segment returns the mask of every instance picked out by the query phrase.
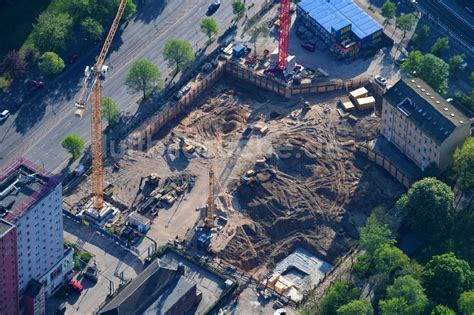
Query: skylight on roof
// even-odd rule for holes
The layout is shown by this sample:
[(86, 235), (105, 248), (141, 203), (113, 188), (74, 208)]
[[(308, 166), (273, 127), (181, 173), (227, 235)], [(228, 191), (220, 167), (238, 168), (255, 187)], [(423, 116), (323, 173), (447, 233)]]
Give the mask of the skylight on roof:
[(448, 111), (448, 108), (446, 107), (445, 106), (444, 111)]

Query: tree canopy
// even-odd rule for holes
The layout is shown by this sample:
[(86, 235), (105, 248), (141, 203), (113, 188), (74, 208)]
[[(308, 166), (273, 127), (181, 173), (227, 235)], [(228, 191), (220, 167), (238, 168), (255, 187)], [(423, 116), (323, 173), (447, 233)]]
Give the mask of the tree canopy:
[(146, 98), (147, 94), (154, 90), (154, 89), (161, 88), (160, 83), (161, 78), (161, 74), (158, 68), (152, 63), (148, 60), (143, 59), (135, 62), (131, 67), (127, 75), (125, 80), (125, 84), (131, 93), (136, 93), (141, 91), (143, 94), (143, 98)]
[(356, 300), (350, 301), (350, 302), (343, 305), (337, 309), (337, 315), (373, 315), (374, 311), (372, 305), (369, 300), (365, 299), (361, 299), (363, 300)]
[(26, 73), (27, 65), (25, 61), (20, 54), (15, 49), (5, 55), (0, 65), (0, 71), (8, 74), (10, 78), (16, 79), (22, 77)]
[(111, 97), (108, 97), (102, 100), (102, 114), (104, 118), (107, 122), (109, 126), (113, 126), (118, 123), (118, 122), (120, 118), (121, 112), (117, 104)]
[(367, 220), (365, 226), (359, 229), (360, 238), (359, 243), (360, 247), (365, 250), (371, 255), (378, 249), (385, 245), (392, 245), (396, 242), (387, 224), (382, 224), (377, 218), (375, 214), (371, 214)]
[(65, 67), (64, 61), (57, 54), (53, 52), (45, 52), (42, 56), (38, 65), (39, 68), (41, 72), (48, 76), (53, 76), (59, 74)]
[(457, 185), (463, 190), (468, 190), (474, 188), (474, 137), (468, 137), (465, 141), (461, 148), (456, 149), (454, 156), (453, 168), (456, 176)]
[(391, 19), (395, 17), (396, 13), (396, 5), (390, 0), (386, 0), (381, 8), (381, 13), (382, 15), (385, 19), (384, 24), (387, 24), (390, 20)]
[(85, 141), (81, 138), (75, 134), (70, 134), (66, 136), (62, 142), (62, 147), (66, 149), (72, 156), (71, 158), (72, 160), (76, 160), (81, 154), (83, 150), (85, 145)]
[(44, 12), (38, 17), (36, 25), (34, 27), (32, 34), (32, 38), (35, 45), (41, 52), (50, 51), (58, 52), (66, 49), (67, 44), (70, 40), (72, 31), (73, 20), (69, 14), (63, 13), (54, 13)]
[(397, 201), (396, 206), (402, 213), (410, 227), (417, 231), (430, 234), (444, 232), (450, 227), (453, 220), (454, 212), (454, 195), (449, 186), (434, 178), (427, 177), (413, 184), (411, 188)]
[(463, 64), (465, 56), (464, 54), (455, 54), (457, 55), (453, 55), (449, 60), (449, 69), (451, 73), (451, 74), (456, 75), (460, 73), (463, 69)]
[(407, 311), (411, 314), (423, 314), (424, 311), (428, 304), (428, 299), (420, 282), (409, 275), (407, 275), (396, 278), (393, 284), (387, 288), (387, 295), (388, 299), (397, 298), (405, 300), (408, 306)]
[(466, 291), (461, 294), (458, 300), (458, 306), (463, 315), (470, 315), (474, 314), (474, 291)]
[(402, 69), (421, 78), (435, 90), (442, 94), (446, 92), (448, 85), (449, 65), (441, 59), (431, 54), (424, 55), (419, 51), (411, 51), (406, 60), (401, 64)]
[(380, 273), (383, 273), (387, 275), (392, 278), (398, 274), (410, 264), (410, 260), (408, 256), (402, 251), (398, 248), (394, 246), (386, 244), (380, 247), (375, 253), (374, 258), (376, 270)]
[(96, 42), (102, 38), (104, 32), (104, 28), (102, 26), (99, 22), (92, 18), (88, 17), (81, 21), (80, 25), (82, 34), (83, 34), (85, 40), (88, 40), (92, 42)]
[(209, 41), (210, 41), (213, 36), (218, 33), (219, 29), (215, 20), (211, 18), (208, 17), (201, 20), (200, 24), (200, 28), (203, 33), (207, 36)]
[(360, 293), (358, 289), (353, 288), (351, 284), (345, 281), (337, 281), (332, 284), (330, 288), (324, 297), (320, 302), (319, 306), (320, 314), (323, 315), (337, 315), (337, 311), (340, 307), (349, 302), (358, 298)]
[(245, 5), (242, 1), (238, 0), (233, 0), (232, 4), (233, 12), (237, 19), (237, 20), (244, 16), (246, 9)]
[(406, 14), (401, 14), (396, 20), (396, 27), (403, 31), (403, 38), (405, 38), (406, 33), (412, 30), (413, 26), (414, 26), (416, 21), (416, 17), (413, 14), (410, 13)]
[(431, 53), (437, 56), (439, 56), (445, 51), (448, 49), (449, 49), (449, 41), (448, 37), (439, 37), (433, 45), (431, 49)]
[(380, 312), (383, 315), (414, 315), (410, 313), (409, 312), (409, 306), (404, 298), (392, 298), (387, 300), (382, 300), (379, 302)]
[(428, 296), (434, 301), (441, 304), (451, 306), (455, 305), (460, 295), (463, 291), (472, 290), (474, 283), (474, 276), (470, 266), (465, 260), (459, 259), (452, 253), (447, 253), (441, 255), (435, 256), (426, 264), (424, 272), (424, 283)]
[(163, 53), (163, 57), (168, 63), (169, 67), (175, 67), (177, 73), (182, 69), (187, 66), (194, 61), (195, 57), (192, 47), (188, 42), (181, 40), (177, 40), (173, 39), (167, 41), (164, 48)]
[(456, 314), (453, 310), (446, 306), (442, 305), (438, 305), (431, 311), (430, 315), (456, 315)]
[(425, 42), (431, 35), (431, 30), (429, 26), (425, 24), (426, 25), (422, 25), (414, 36), (414, 38), (413, 38), (419, 45)]

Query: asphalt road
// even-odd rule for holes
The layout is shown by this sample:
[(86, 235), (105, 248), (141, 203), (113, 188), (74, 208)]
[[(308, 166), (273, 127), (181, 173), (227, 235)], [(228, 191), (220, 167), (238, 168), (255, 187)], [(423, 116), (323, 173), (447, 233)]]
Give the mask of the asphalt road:
[[(0, 170), (17, 157), (22, 156), (53, 172), (60, 172), (68, 163), (69, 154), (59, 144), (68, 133), (75, 133), (90, 142), (90, 114), (88, 110), (81, 120), (74, 116), (74, 103), (82, 83), (83, 70), (86, 65), (92, 65), (99, 49), (88, 56), (81, 57), (80, 61), (62, 74), (55, 83), (23, 103), (19, 111), (0, 126)], [(125, 77), (132, 63), (140, 59), (148, 59), (158, 66), (164, 79), (171, 71), (163, 60), (162, 53), (163, 47), (168, 39), (182, 39), (188, 41), (195, 49), (204, 47), (206, 37), (199, 29), (199, 22), (205, 16), (210, 0), (170, 0), (160, 1), (148, 0), (131, 21), (117, 33), (106, 62), (110, 67), (109, 76), (103, 85), (102, 97), (112, 97), (125, 113), (132, 114), (136, 112), (138, 95), (129, 95), (124, 85)], [(231, 1), (222, 1), (222, 5), (213, 16), (221, 30), (225, 30), (231, 23), (233, 16)], [(256, 8), (266, 1), (263, 0), (246, 1), (248, 5), (253, 2)]]

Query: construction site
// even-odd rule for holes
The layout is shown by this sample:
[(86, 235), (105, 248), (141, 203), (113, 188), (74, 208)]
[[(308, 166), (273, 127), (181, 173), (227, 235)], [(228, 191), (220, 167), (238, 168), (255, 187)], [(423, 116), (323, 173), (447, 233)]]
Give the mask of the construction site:
[[(106, 186), (113, 187), (113, 192), (106, 199), (120, 211), (103, 225), (120, 236), (127, 224), (130, 213), (137, 212), (151, 222), (148, 236), (162, 245), (171, 240), (180, 239), (189, 245), (199, 227), (209, 225), (211, 232), (209, 251), (229, 263), (248, 272), (264, 272), (298, 247), (304, 247), (330, 263), (347, 250), (347, 239), (357, 236), (357, 227), (363, 224), (373, 208), (380, 206), (390, 206), (403, 191), (402, 186), (388, 174), (355, 153), (357, 145), (375, 137), (379, 132), (379, 118), (369, 112), (354, 113), (353, 119), (341, 119), (337, 109), (340, 98), (346, 97), (346, 91), (328, 93), (301, 99), (286, 99), (269, 92), (258, 90), (247, 84), (236, 84), (230, 80), (225, 80), (170, 127), (151, 148), (145, 152), (128, 149), (116, 163), (105, 169)], [(80, 205), (82, 200), (90, 200), (89, 183), (85, 180), (64, 200), (71, 205)], [(213, 213), (207, 213), (211, 196)], [(210, 216), (213, 223), (205, 223)]]
[[(127, 138), (116, 153), (104, 160), (100, 131), (93, 120), (92, 173), (64, 195), (65, 208), (83, 220), (119, 240), (143, 259), (151, 256), (159, 246), (170, 245), (203, 262), (238, 270), (251, 277), (262, 280), (273, 274), (269, 286), (276, 292), (287, 293), (294, 302), (301, 301), (303, 293), (291, 291), (304, 282), (306, 261), (325, 268), (318, 274), (311, 276), (311, 287), (315, 286), (350, 247), (351, 241), (359, 236), (357, 231), (375, 207), (389, 208), (405, 189), (388, 173), (358, 154), (358, 147), (380, 135), (380, 116), (376, 109), (377, 88), (368, 81), (342, 80), (311, 83), (317, 76), (324, 77), (324, 71), (308, 69), (295, 63), (295, 56), (288, 56), (288, 40), (291, 17), (289, 1), (282, 1), (279, 18), (279, 48), (271, 55), (267, 49), (262, 56), (251, 55), (247, 45), (226, 46), (212, 63), (205, 64), (198, 76), (179, 91), (180, 95), (169, 101), (137, 131)], [(99, 59), (85, 92), (76, 106), (80, 117), (90, 94), (96, 93), (92, 119), (100, 119), (100, 86), (94, 83), (100, 78), (103, 59)], [(288, 274), (286, 268), (301, 270), (300, 275)], [(146, 139), (146, 146), (137, 146), (137, 141)], [(300, 267), (292, 266), (295, 261)]]

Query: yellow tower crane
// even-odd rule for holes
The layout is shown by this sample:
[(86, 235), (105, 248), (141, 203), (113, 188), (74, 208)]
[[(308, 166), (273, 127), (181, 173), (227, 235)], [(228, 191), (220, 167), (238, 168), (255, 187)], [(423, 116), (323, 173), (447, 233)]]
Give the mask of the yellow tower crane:
[(88, 99), (92, 93), (94, 95), (91, 107), (91, 136), (92, 158), (92, 185), (93, 207), (99, 213), (103, 206), (103, 188), (104, 184), (102, 131), (101, 110), (101, 80), (105, 79), (109, 68), (103, 64), (118, 27), (121, 18), (127, 4), (127, 0), (121, 0), (113, 22), (95, 65), (90, 70), (87, 66), (85, 72), (86, 77), (84, 86), (81, 91), (79, 101), (75, 103), (76, 110), (75, 114), (81, 118), (85, 111)]
[(214, 217), (215, 195), (214, 188), (215, 175), (212, 164), (209, 168), (209, 189), (208, 193), (207, 210), (207, 214), (205, 220), (204, 220), (206, 227), (210, 229), (214, 227)]

